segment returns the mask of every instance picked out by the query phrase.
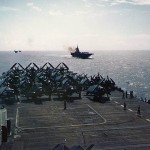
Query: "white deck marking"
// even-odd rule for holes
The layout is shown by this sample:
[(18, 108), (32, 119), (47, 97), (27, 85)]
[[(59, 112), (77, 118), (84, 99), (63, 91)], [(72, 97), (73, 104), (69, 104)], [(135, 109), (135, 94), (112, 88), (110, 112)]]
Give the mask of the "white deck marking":
[(87, 103), (88, 107), (89, 107), (98, 115), (104, 120), (104, 122), (100, 124), (105, 124), (107, 121), (103, 116), (99, 114), (96, 110), (89, 105)]
[[(84, 125), (78, 125), (72, 126), (68, 125), (70, 126), (53, 126), (39, 127), (20, 127), (22, 131), (28, 129), (32, 130), (35, 129), (43, 129), (58, 128), (64, 128), (71, 127), (75, 127), (86, 126)], [(141, 126), (132, 127), (134, 126), (120, 127), (113, 127), (109, 128), (109, 130), (116, 130), (130, 129), (134, 129), (149, 128), (150, 126), (150, 125), (139, 125)], [(90, 131), (101, 131), (108, 130), (108, 129), (101, 128), (103, 129), (91, 129)], [(83, 130), (85, 131), (89, 131), (90, 130)], [(96, 124), (92, 124), (90, 125), (94, 125)], [(97, 124), (95, 125), (100, 125), (98, 124)], [(88, 123), (87, 126), (89, 125)]]
[(19, 106), (21, 107), (17, 107), (16, 116), (16, 120), (15, 125), (18, 129), (19, 125), (18, 127), (19, 114), (19, 109), (25, 106)]
[(150, 122), (150, 119), (145, 119), (149, 122)]
[(18, 121), (19, 115), (18, 110), (19, 106), (17, 109), (16, 115), (16, 119), (15, 126), (18, 127)]
[[(35, 129), (42, 128), (40, 129), (44, 128), (43, 129), (47, 128), (56, 127), (60, 128), (75, 127), (90, 126), (104, 124), (108, 121), (107, 120), (95, 110), (93, 109), (95, 108), (93, 108), (89, 105), (87, 104), (88, 107), (93, 110), (97, 115), (101, 117), (104, 121), (100, 123), (92, 123), (82, 124), (78, 124), (72, 125), (74, 124), (63, 126), (64, 125), (60, 126), (62, 125), (58, 126), (54, 126), (48, 127), (50, 126), (46, 127), (22, 127), (24, 126), (20, 127), (18, 124), (19, 120), (19, 109), (23, 107), (25, 106), (22, 106), (17, 108), (16, 117), (16, 127), (20, 129), (21, 131), (25, 129)], [(38, 118), (40, 117), (36, 117), (34, 118)]]
[(119, 106), (123, 107), (125, 106), (121, 105)]
[(132, 112), (134, 110), (131, 109), (127, 109)]
[(116, 101), (113, 101), (117, 104), (120, 104)]

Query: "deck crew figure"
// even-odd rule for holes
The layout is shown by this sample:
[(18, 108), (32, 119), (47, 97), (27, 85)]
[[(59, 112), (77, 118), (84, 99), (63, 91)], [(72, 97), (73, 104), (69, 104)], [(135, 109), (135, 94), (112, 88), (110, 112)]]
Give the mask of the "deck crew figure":
[(66, 100), (64, 100), (64, 110), (66, 110)]
[(124, 102), (124, 110), (126, 110), (126, 102)]
[(124, 99), (125, 98), (125, 94), (123, 90), (123, 94), (122, 99)]
[(138, 107), (137, 114), (140, 115), (141, 115), (140, 104)]
[(133, 96), (133, 91), (130, 91), (130, 97), (132, 100)]
[(66, 89), (63, 94), (64, 104), (64, 110), (68, 109), (66, 107), (66, 102), (68, 98)]

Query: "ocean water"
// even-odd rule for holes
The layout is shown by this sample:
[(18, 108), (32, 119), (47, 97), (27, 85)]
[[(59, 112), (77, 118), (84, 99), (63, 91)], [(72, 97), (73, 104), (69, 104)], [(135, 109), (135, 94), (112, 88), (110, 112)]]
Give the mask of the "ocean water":
[(125, 90), (130, 91), (132, 90), (137, 97), (141, 97), (145, 98), (150, 99), (150, 51), (123, 51), (119, 50), (121, 51), (95, 51), (92, 59), (80, 59), (71, 57), (68, 51), (23, 51), (20, 53), (15, 53), (12, 51), (1, 51), (0, 54), (0, 75), (4, 72), (9, 70), (11, 66), (15, 63), (19, 63), (24, 67), (26, 67), (29, 63), (33, 62), (42, 67), (46, 62), (50, 62), (55, 68), (59, 63), (64, 62), (70, 69), (70, 70), (79, 74), (84, 73), (89, 75), (87, 76), (94, 75), (98, 73), (99, 73), (104, 77), (108, 76), (110, 77), (116, 82), (117, 86), (118, 86)]

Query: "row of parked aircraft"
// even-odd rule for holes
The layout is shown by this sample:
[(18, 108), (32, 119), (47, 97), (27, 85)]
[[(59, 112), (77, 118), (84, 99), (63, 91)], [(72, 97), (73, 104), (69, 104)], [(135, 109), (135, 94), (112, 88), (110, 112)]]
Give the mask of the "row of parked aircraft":
[(18, 101), (18, 97), (23, 96), (27, 98), (28, 99), (35, 99), (44, 95), (48, 95), (50, 100), (51, 99), (51, 95), (55, 93), (56, 94), (60, 97), (69, 97), (75, 93), (79, 95), (79, 98), (81, 98), (81, 92), (84, 91), (89, 95), (94, 95), (93, 100), (97, 100), (99, 101), (102, 96), (106, 94), (108, 97), (108, 95), (110, 91), (115, 89), (116, 87), (115, 83), (112, 79), (107, 76), (107, 78), (102, 77), (99, 73), (95, 75), (91, 76), (89, 76), (86, 74), (78, 74), (73, 72), (69, 70), (69, 68), (65, 63), (61, 63), (54, 67), (51, 63), (47, 62), (42, 67), (38, 67), (35, 63), (31, 63), (27, 66), (25, 68), (19, 63), (15, 63), (7, 72), (3, 73), (0, 77), (0, 98), (2, 102), (6, 101), (13, 102), (15, 97)]

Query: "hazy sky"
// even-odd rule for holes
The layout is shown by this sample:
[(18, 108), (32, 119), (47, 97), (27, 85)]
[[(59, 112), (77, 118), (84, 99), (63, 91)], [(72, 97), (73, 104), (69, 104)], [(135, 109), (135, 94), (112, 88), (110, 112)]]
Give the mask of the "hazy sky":
[(96, 50), (134, 50), (138, 49), (143, 50), (150, 50), (150, 0), (0, 0), (0, 50), (12, 50), (16, 49), (27, 50), (65, 50), (69, 46), (75, 46), (78, 44), (82, 51), (89, 49)]

